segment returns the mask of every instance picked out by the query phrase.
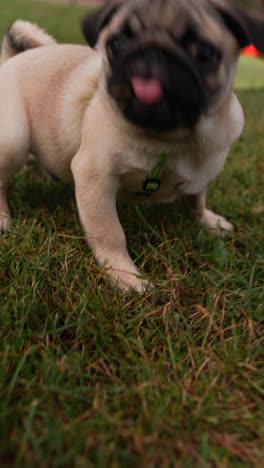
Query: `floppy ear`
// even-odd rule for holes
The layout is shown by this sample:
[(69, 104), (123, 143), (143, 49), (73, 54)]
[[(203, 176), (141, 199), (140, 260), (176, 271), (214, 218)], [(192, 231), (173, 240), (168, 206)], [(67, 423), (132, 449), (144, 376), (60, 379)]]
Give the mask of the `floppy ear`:
[(251, 43), (262, 53), (264, 53), (264, 17), (263, 13), (259, 12), (247, 12), (243, 10), (240, 10), (239, 13), (242, 20), (246, 27), (249, 39), (249, 43)]
[(109, 24), (112, 19), (124, 2), (124, 0), (113, 0), (107, 2), (103, 7), (90, 14), (87, 15), (83, 18), (81, 26), (82, 27), (82, 31), (87, 42), (91, 47), (95, 46), (98, 40), (100, 34), (103, 29)]
[(81, 22), (81, 29), (86, 41), (90, 47), (94, 47), (97, 42), (98, 36), (99, 36), (99, 32), (97, 24), (100, 17), (101, 11), (102, 13), (103, 8), (98, 11), (89, 14), (84, 17)]
[(249, 45), (250, 42), (249, 35), (246, 25), (243, 19), (240, 14), (239, 15), (237, 11), (235, 14), (233, 11), (217, 8), (219, 9), (217, 9), (224, 22), (226, 26), (236, 38), (238, 41), (240, 48), (243, 48)]
[(222, 3), (213, 1), (213, 3), (216, 9), (222, 18), (226, 26), (233, 34), (236, 37), (241, 48), (248, 46), (250, 44), (254, 44), (255, 47), (261, 51), (259, 52), (264, 52), (264, 15), (261, 13), (257, 13), (252, 11), (245, 11), (245, 9), (237, 7), (237, 8), (228, 6)]

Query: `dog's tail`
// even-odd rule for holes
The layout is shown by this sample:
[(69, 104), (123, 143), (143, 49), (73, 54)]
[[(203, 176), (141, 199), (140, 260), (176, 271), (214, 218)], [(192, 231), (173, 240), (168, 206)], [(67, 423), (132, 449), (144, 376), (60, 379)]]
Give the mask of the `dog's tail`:
[(5, 36), (2, 44), (1, 55), (1, 62), (5, 61), (14, 56), (20, 53), (33, 48), (55, 44), (57, 41), (42, 29), (36, 25), (30, 22), (21, 20), (16, 20), (11, 26), (7, 32)]

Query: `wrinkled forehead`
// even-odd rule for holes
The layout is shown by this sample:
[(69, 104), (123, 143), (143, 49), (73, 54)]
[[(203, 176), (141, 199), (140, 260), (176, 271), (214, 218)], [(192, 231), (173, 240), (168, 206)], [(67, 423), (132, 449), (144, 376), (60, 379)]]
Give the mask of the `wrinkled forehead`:
[(142, 33), (152, 31), (163, 31), (172, 34), (175, 38), (180, 37), (184, 34), (187, 29), (191, 29), (201, 31), (207, 36), (214, 38), (216, 43), (222, 41), (222, 30), (224, 27), (212, 4), (209, 0), (128, 0), (121, 8), (120, 13), (112, 22), (111, 27), (118, 30), (123, 25), (128, 27), (132, 34)]

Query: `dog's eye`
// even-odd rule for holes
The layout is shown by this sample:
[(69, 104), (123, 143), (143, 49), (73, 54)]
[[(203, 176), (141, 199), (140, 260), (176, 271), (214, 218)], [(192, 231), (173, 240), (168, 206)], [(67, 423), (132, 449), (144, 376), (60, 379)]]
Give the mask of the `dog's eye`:
[(108, 53), (114, 57), (117, 56), (121, 49), (121, 44), (120, 40), (116, 37), (114, 37), (108, 41), (107, 45), (107, 49)]
[(214, 68), (218, 66), (222, 56), (221, 51), (217, 46), (200, 37), (197, 36), (194, 31), (189, 29), (186, 32), (181, 41), (181, 44), (190, 57), (194, 60), (201, 69), (205, 71)]
[(218, 65), (221, 57), (220, 51), (215, 47), (210, 44), (204, 43), (197, 43), (192, 45), (192, 54), (197, 63), (201, 66), (208, 67), (208, 66), (213, 67)]

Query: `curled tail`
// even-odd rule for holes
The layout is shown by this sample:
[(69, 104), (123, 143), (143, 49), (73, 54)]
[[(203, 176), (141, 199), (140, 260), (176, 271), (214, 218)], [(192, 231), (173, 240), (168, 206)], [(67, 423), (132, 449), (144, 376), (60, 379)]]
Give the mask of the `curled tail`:
[(55, 44), (57, 41), (42, 29), (36, 25), (30, 22), (21, 20), (16, 20), (9, 29), (5, 36), (3, 40), (1, 52), (1, 62), (5, 61), (14, 56), (29, 49), (44, 46)]

